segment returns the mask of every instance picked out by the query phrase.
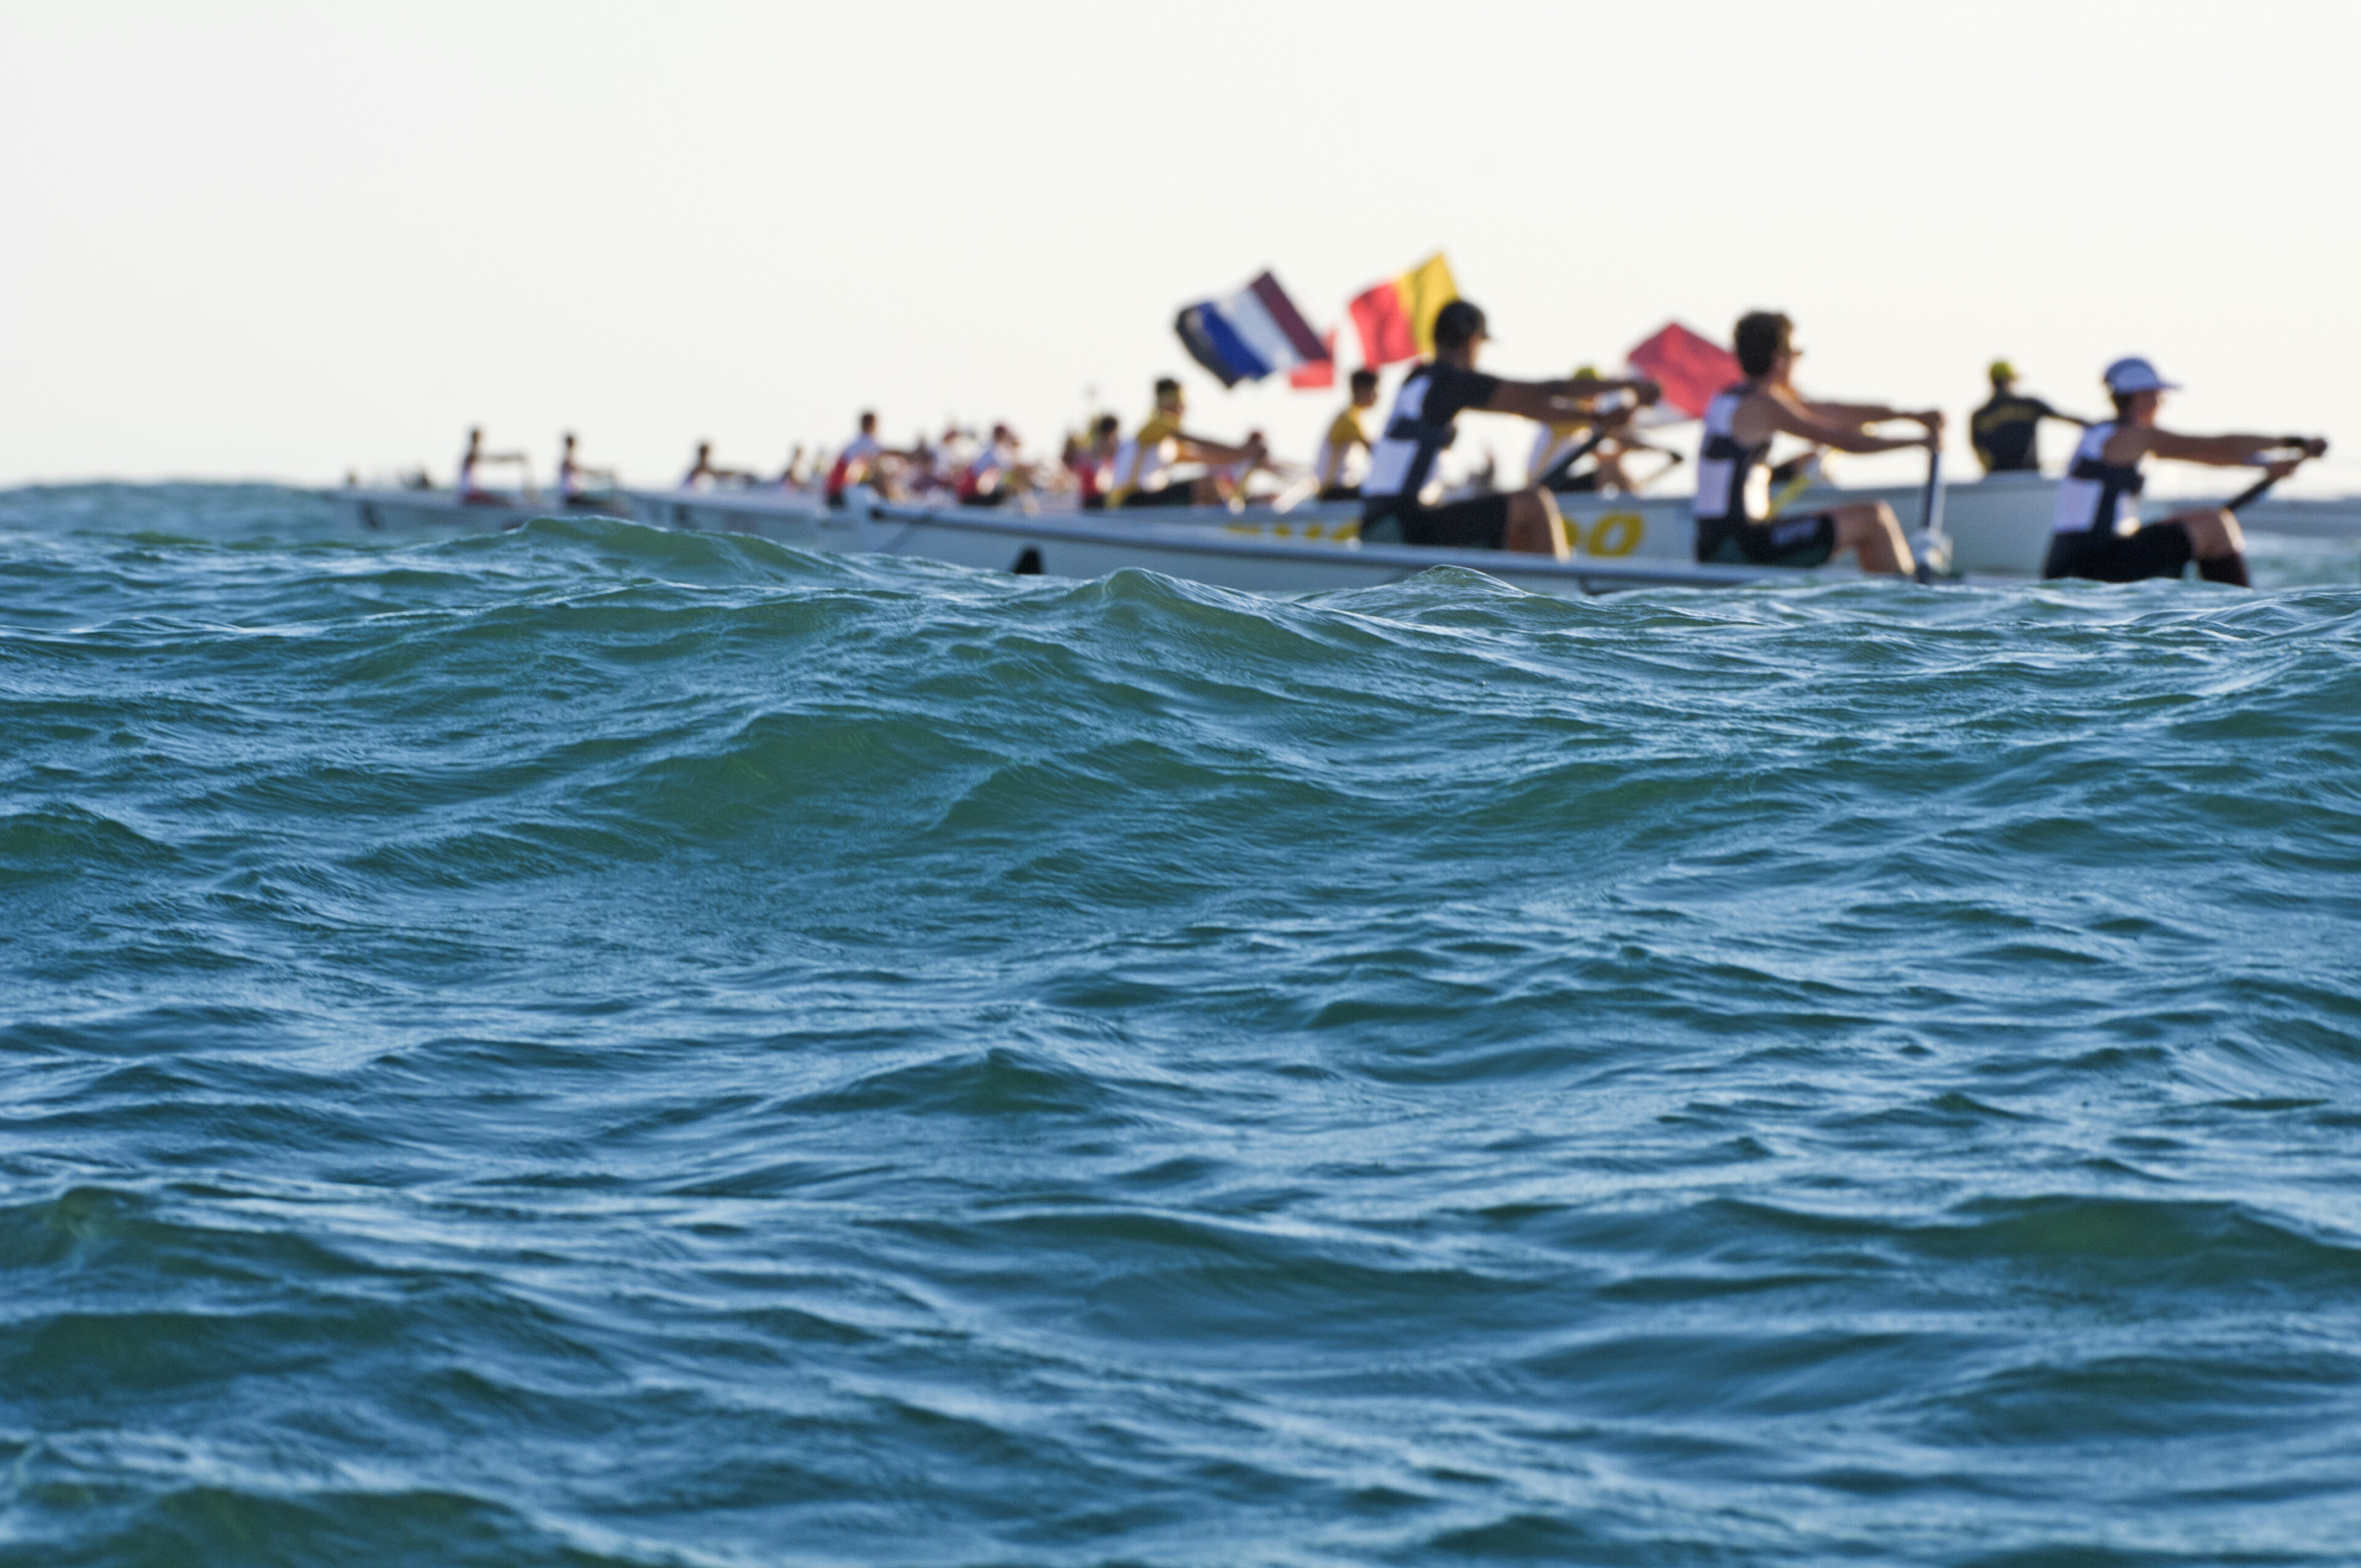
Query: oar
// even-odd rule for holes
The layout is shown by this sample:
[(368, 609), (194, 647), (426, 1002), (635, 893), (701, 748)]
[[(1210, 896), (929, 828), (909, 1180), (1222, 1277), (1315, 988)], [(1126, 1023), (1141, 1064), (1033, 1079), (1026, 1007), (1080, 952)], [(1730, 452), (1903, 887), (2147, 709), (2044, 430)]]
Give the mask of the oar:
[[(2268, 474), (2224, 503), (2222, 509), (2234, 514), (2268, 493), (2279, 481), (2280, 477)], [(2301, 453), (2307, 458), (2323, 455), (2327, 445), (2326, 441), (2316, 438), (2290, 438), (2282, 444)]]
[(1591, 453), (1615, 432), (1603, 423), (1594, 428), (1591, 435), (1554, 464), (1536, 480), (1531, 481), (1531, 485), (1548, 489), (1559, 479), (1566, 476), (1576, 463)]
[(1934, 578), (1934, 570), (1926, 555), (1941, 543), (1945, 494), (1942, 479), (1942, 454), (1938, 440), (1929, 444), (1927, 473), (1922, 495), (1920, 541), (1922, 547), (1914, 575), (1919, 583), (1931, 583)]
[(2279, 476), (2267, 475), (2223, 504), (2222, 510), (2235, 513), (2249, 504), (2260, 499), (2277, 484)]

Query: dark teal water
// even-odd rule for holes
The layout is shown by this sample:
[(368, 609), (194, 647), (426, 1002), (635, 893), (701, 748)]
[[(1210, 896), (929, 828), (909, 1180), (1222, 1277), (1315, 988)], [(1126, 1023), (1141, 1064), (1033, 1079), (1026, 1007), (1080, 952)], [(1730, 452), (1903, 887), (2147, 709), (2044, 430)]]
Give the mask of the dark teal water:
[(1812, 588), (1553, 601), (1456, 572), (1309, 603), (1273, 603), (1130, 573), (1091, 584), (1005, 578), (587, 521), (397, 548), (335, 543), (316, 501), (272, 489), (157, 488), (0, 496), (0, 1563), (10, 1564), (2316, 1563), (2361, 1562), (2361, 599), (2350, 551), (2265, 552), (2267, 587)]

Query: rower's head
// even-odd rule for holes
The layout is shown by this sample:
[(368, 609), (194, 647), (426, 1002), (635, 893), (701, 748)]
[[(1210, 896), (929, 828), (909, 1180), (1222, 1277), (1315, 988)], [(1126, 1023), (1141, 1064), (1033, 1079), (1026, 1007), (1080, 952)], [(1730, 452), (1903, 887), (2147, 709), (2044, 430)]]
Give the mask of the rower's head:
[(1989, 367), (1988, 374), (1994, 393), (2005, 394), (2011, 389), (2017, 378), (2017, 374), (2010, 362), (2004, 359), (1995, 359)]
[(467, 449), (471, 454), (478, 450), (482, 443), (482, 426), (474, 426), (467, 429)]
[(858, 417), (858, 428), (861, 434), (873, 437), (877, 423), (877, 414), (873, 411), (863, 411)]
[(1166, 377), (1158, 378), (1154, 385), (1155, 404), (1158, 410), (1178, 415), (1185, 411), (1185, 398), (1180, 382), (1175, 378)]
[(1104, 413), (1097, 417), (1091, 429), (1094, 441), (1104, 441), (1111, 440), (1119, 434), (1121, 422), (1117, 414)]
[(577, 447), (577, 435), (570, 431), (562, 434), (562, 449), (565, 455), (571, 457)]
[(1751, 380), (1784, 376), (1800, 352), (1793, 345), (1794, 327), (1791, 319), (1782, 313), (1753, 312), (1739, 319), (1733, 334), (1733, 351), (1742, 371)]
[(696, 461), (698, 466), (703, 466), (708, 462), (711, 446), (710, 441), (699, 442), (696, 449)]
[(1372, 368), (1363, 367), (1353, 372), (1350, 378), (1351, 401), (1356, 408), (1365, 409), (1375, 407), (1378, 400), (1379, 378), (1378, 372)]
[(1471, 367), (1489, 335), (1485, 313), (1470, 300), (1455, 299), (1444, 305), (1437, 314), (1432, 330), (1436, 357)]
[(2165, 380), (2148, 359), (2129, 356), (2108, 366), (2103, 378), (2119, 419), (2136, 424), (2153, 423), (2166, 391), (2178, 389), (2178, 384)]

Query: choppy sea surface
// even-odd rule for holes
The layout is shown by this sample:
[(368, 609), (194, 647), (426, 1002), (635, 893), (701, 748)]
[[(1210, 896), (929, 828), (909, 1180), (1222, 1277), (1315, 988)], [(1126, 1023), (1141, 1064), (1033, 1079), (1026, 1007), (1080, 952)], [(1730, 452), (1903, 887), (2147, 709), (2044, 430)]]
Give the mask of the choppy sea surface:
[(153, 487), (0, 494), (0, 1564), (317, 1564), (2326, 1563), (2361, 1562), (2361, 571), (2351, 548), (2262, 545), (2255, 593), (2197, 584), (1927, 589), (1855, 584), (1554, 601), (1465, 572), (1285, 603), (1129, 572), (1091, 584), (1008, 577), (586, 520), (397, 544), (340, 542), (316, 498), (265, 488)]

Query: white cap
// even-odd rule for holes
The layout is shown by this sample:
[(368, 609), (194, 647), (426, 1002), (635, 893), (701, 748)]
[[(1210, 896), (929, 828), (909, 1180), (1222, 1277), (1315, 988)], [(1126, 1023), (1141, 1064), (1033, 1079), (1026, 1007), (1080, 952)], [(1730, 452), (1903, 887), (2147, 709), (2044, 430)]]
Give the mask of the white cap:
[(2103, 373), (2103, 381), (2110, 392), (2120, 395), (2154, 391), (2179, 389), (2179, 384), (2165, 381), (2150, 362), (2143, 357), (2131, 356), (2119, 359), (2109, 366)]

